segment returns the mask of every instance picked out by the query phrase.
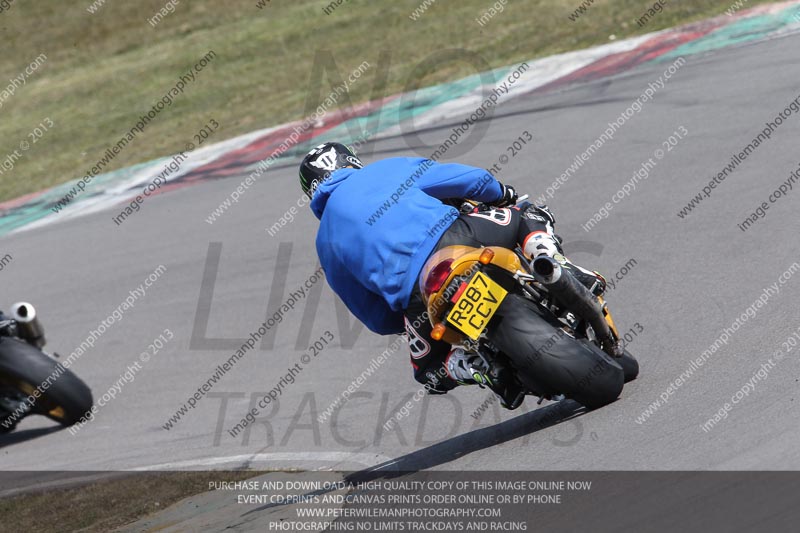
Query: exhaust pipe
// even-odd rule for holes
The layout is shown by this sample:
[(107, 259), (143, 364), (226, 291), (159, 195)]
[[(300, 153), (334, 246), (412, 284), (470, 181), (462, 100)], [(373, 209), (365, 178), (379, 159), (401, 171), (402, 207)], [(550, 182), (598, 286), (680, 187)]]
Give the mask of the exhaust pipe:
[(40, 349), (46, 344), (45, 334), (44, 329), (39, 321), (35, 308), (31, 304), (24, 302), (13, 304), (10, 312), (12, 317), (17, 323), (18, 336)]
[(542, 284), (569, 310), (590, 324), (605, 351), (614, 357), (620, 357), (622, 353), (618, 343), (614, 342), (611, 331), (605, 319), (602, 306), (583, 284), (578, 281), (568, 270), (563, 268), (557, 261), (545, 255), (541, 255), (534, 260), (532, 265), (534, 277)]

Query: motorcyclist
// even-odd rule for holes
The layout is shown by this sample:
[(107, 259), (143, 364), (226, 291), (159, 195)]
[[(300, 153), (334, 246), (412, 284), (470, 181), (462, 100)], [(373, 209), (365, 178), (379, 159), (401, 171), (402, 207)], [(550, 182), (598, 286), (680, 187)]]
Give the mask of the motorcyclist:
[[(559, 239), (553, 230), (555, 219), (546, 206), (516, 205), (518, 197), (513, 187), (501, 184), (487, 170), (459, 164), (440, 164), (425, 158), (401, 157), (384, 159), (365, 166), (350, 148), (340, 143), (328, 142), (315, 147), (302, 160), (299, 172), (302, 190), (311, 198), (310, 207), (320, 222), (316, 240), (317, 253), (329, 284), (353, 314), (373, 332), (384, 335), (407, 332), (415, 379), (433, 393), (445, 393), (458, 385), (476, 384), (488, 387), (497, 394), (503, 407), (515, 410), (522, 402), (525, 393), (508, 370), (498, 363), (489, 364), (478, 354), (430, 338), (432, 328), (418, 285), (418, 277), (425, 262), (434, 251), (449, 245), (521, 247), (525, 256), (531, 259), (543, 254), (556, 258), (595, 294), (602, 294), (606, 285), (602, 276), (571, 264), (563, 257)], [(470, 199), (492, 206), (463, 215), (445, 201), (453, 199)]]

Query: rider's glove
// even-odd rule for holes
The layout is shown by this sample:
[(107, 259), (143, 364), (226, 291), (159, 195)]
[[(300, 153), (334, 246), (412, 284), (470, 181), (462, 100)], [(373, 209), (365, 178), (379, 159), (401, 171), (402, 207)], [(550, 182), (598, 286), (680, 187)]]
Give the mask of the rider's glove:
[(513, 206), (517, 203), (518, 195), (514, 188), (511, 186), (500, 184), (502, 189), (502, 193), (501, 197), (497, 200), (493, 202), (489, 202), (489, 204), (498, 207), (508, 207)]
[(547, 222), (549, 222), (551, 226), (554, 225), (556, 221), (554, 216), (547, 205), (537, 205), (534, 209), (537, 214), (545, 218)]
[(547, 224), (552, 227), (555, 223), (555, 218), (547, 205), (528, 205), (523, 211), (523, 216), (528, 219), (538, 221)]

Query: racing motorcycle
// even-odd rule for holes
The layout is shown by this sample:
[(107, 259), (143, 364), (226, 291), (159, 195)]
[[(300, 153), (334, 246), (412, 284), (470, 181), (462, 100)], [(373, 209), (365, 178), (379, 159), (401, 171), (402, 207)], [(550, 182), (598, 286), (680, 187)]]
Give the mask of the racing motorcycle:
[(39, 321), (34, 307), (28, 303), (18, 303), (11, 307), (10, 316), (0, 319), (0, 433), (11, 432), (24, 417), (34, 414), (43, 415), (67, 427), (75, 423), (93, 406), (93, 398), (89, 387), (72, 372), (60, 364), (55, 357), (42, 350), (46, 343), (44, 330)]
[[(515, 378), (527, 394), (540, 397), (539, 403), (545, 399), (570, 398), (592, 409), (611, 403), (619, 397), (625, 383), (636, 378), (639, 371), (638, 361), (625, 349), (607, 304), (602, 297), (593, 294), (573, 276), (568, 265), (547, 256), (540, 256), (532, 262), (523, 255), (519, 247), (513, 250), (495, 246), (477, 248), (455, 244), (438, 250), (428, 259), (419, 276), (419, 285), (433, 329), (431, 337), (477, 353), (491, 365), (494, 360), (512, 369)], [(484, 208), (472, 202), (459, 205), (462, 213)]]

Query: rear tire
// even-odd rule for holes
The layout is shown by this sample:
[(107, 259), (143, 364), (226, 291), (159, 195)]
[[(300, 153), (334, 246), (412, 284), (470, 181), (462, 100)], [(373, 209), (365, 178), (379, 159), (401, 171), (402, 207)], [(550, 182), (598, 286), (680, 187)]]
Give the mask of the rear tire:
[(622, 366), (593, 344), (586, 340), (576, 340), (562, 331), (558, 322), (541, 315), (536, 305), (518, 295), (512, 294), (505, 299), (492, 322), (489, 333), (490, 340), (507, 356), (517, 373), (518, 379), (533, 392), (547, 396), (562, 394), (590, 408), (597, 408), (615, 401), (622, 390), (626, 377)]
[(31, 394), (36, 387), (40, 387), (52, 374), (58, 377), (50, 380), (50, 385), (42, 388), (42, 394), (35, 401), (31, 414), (41, 414), (58, 422), (64, 426), (74, 425), (92, 408), (93, 400), (89, 387), (72, 372), (36, 348), (25, 342), (15, 338), (3, 337), (0, 341), (0, 380), (26, 394)]
[(625, 383), (632, 381), (638, 377), (639, 371), (639, 362), (626, 350), (625, 350), (622, 357), (616, 360), (623, 369), (625, 378), (624, 379)]

